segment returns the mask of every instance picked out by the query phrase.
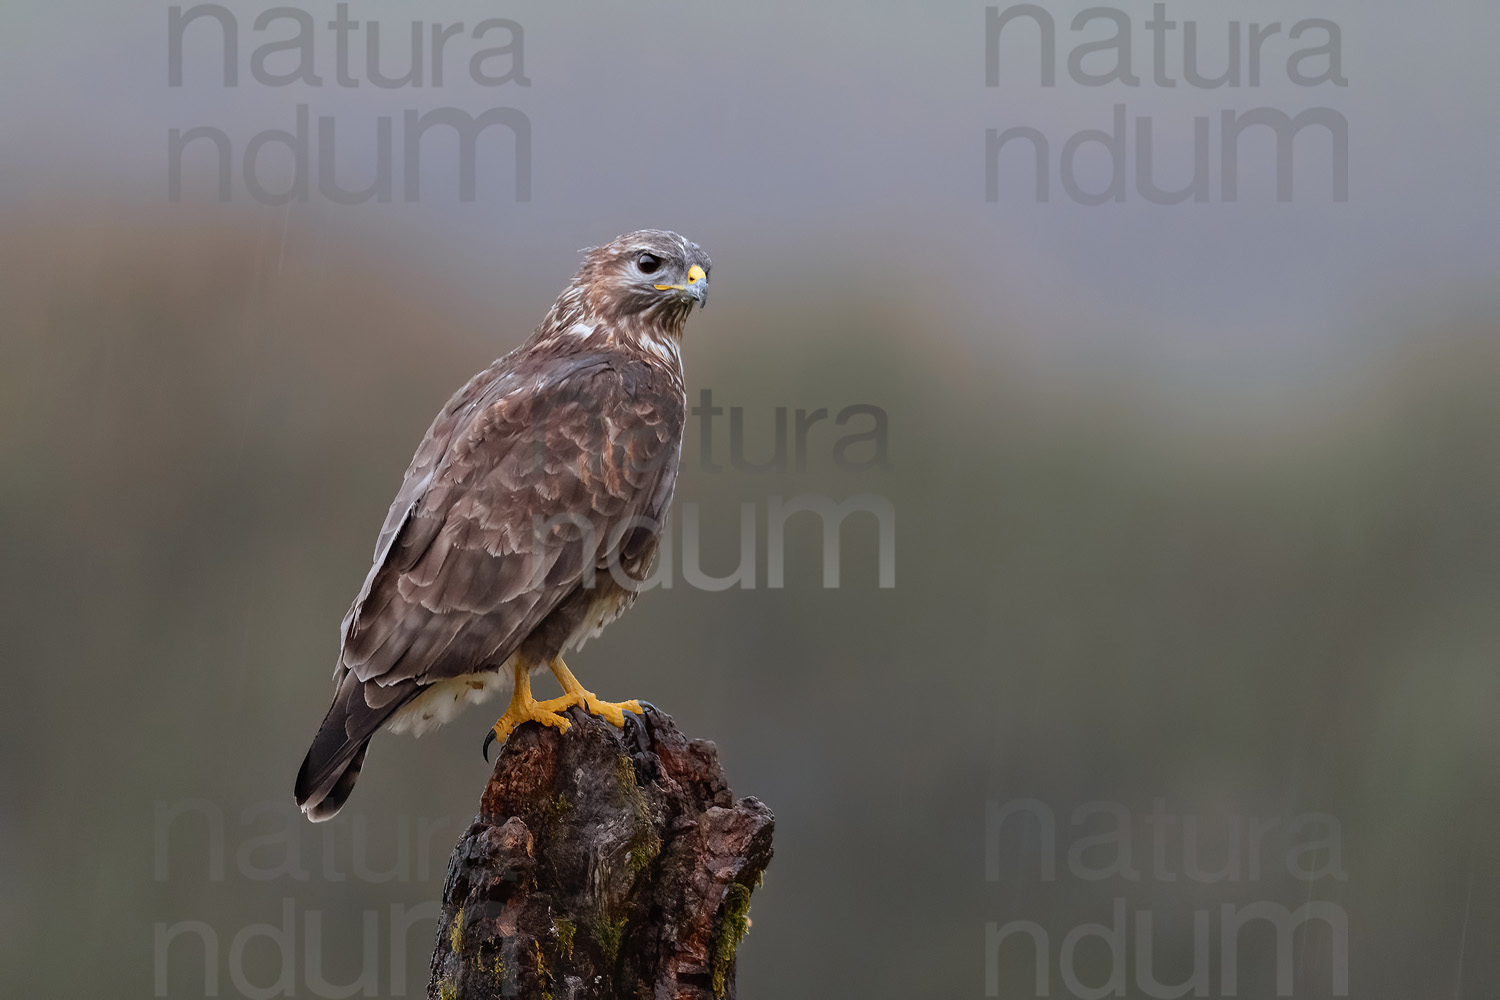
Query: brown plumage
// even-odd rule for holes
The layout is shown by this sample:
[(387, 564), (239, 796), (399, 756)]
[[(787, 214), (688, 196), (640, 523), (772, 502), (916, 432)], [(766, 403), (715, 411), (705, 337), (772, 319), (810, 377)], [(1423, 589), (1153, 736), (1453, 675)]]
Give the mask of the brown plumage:
[[(567, 727), (555, 711), (577, 702), (618, 722), (622, 707), (598, 702), (571, 677), (559, 657), (609, 623), (635, 599), (635, 584), (648, 574), (675, 485), (687, 401), (679, 348), (684, 322), (694, 303), (705, 301), (710, 261), (700, 247), (671, 232), (646, 230), (587, 251), (582, 266), (530, 339), (473, 378), (446, 403), (420, 444), (379, 534), (373, 566), (342, 625), (333, 701), (297, 776), (295, 799), (311, 820), (334, 816), (352, 790), (372, 735), (381, 727), (422, 732), (509, 683), (515, 686), (510, 707), (493, 732), (502, 738), (522, 720)], [(541, 704), (530, 700), (528, 674), (551, 665), (570, 696)]]

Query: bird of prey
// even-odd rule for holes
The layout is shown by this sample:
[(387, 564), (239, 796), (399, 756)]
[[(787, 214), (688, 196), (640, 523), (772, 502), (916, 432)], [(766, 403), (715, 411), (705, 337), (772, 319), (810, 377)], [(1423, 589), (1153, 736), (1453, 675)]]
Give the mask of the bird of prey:
[[(378, 537), (373, 564), (342, 625), (333, 701), (296, 778), (295, 799), (309, 819), (323, 821), (337, 813), (352, 791), (372, 737), (381, 727), (420, 734), (510, 684), (511, 703), (490, 732), (485, 748), (528, 720), (567, 730), (562, 711), (577, 705), (622, 727), (625, 711), (640, 712), (638, 702), (605, 703), (583, 687), (560, 658), (623, 613), (649, 573), (676, 481), (687, 402), (680, 350), (683, 327), (694, 303), (705, 304), (711, 261), (699, 246), (672, 232), (643, 229), (586, 251), (582, 265), (529, 340), (472, 378), (443, 406), (416, 451)], [(565, 691), (560, 698), (537, 702), (530, 693), (530, 673), (549, 667)]]

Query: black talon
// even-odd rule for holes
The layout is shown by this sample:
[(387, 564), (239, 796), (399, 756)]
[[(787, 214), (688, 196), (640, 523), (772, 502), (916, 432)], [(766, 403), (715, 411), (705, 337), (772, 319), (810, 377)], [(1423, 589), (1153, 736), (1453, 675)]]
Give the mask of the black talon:
[(634, 736), (643, 752), (649, 750), (651, 723), (651, 713), (660, 714), (655, 705), (647, 701), (635, 699), (640, 707), (640, 712), (626, 712), (626, 726), (633, 726)]
[(483, 745), (482, 754), (487, 764), (488, 762), (488, 751), (491, 745), (496, 739), (496, 734), (493, 727), (488, 733)]
[(626, 713), (625, 724), (623, 728), (625, 739), (634, 744), (637, 755), (649, 751), (649, 740), (645, 724), (642, 718), (633, 713)]

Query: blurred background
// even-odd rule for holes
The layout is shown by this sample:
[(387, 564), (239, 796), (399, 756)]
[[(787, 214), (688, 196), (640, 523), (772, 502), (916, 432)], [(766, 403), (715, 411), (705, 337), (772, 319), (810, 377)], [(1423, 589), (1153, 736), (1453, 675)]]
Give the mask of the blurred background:
[[(1149, 3), (1070, 30), (1084, 3), (1054, 3), (1057, 85), (1043, 87), (1036, 25), (1006, 26), (988, 88), (985, 4), (441, 3), (311, 3), (305, 29), (285, 9), (236, 1), (200, 14), (175, 36), (167, 4), (8, 5), (0, 16), (0, 941), (0, 991), (11, 997), (421, 995), (446, 857), (478, 805), (487, 705), (424, 740), (379, 736), (349, 808), (321, 828), (296, 817), (291, 780), (327, 704), (339, 622), (365, 574), (379, 524), (420, 434), (451, 391), (535, 326), (588, 246), (641, 226), (678, 229), (713, 254), (713, 307), (690, 320), (685, 352), (691, 396), (709, 388), (724, 415), (689, 427), (676, 506), (698, 505), (704, 571), (727, 576), (740, 560), (740, 505), (755, 508), (755, 586), (707, 592), (676, 573), (571, 664), (603, 696), (648, 698), (719, 749), (733, 788), (776, 811), (776, 851), (739, 956), (740, 996), (920, 997), (1166, 995), (1152, 981), (1200, 986), (1195, 995), (1271, 996), (1284, 964), (1298, 996), (1484, 996), (1500, 971), (1500, 852), (1495, 847), (1500, 558), (1500, 235), (1497, 9), (1452, 3), (1168, 3), (1167, 87), (1155, 79)], [(895, 510), (895, 587), (880, 588), (875, 518), (857, 513), (843, 525), (839, 587), (823, 586), (819, 524), (806, 514), (788, 524), (785, 586), (767, 587), (767, 512), (773, 496), (885, 497)], [(1293, 197), (1278, 201), (1271, 134), (1245, 133), (1237, 201), (1221, 191), (1221, 113), (1329, 108), (1348, 124), (1348, 200), (1335, 200), (1336, 143), (1317, 127), (1296, 136)], [(405, 198), (407, 113), (520, 111), (530, 145), (499, 125), (480, 134), (469, 201), (451, 129), (423, 138), (418, 195)], [(1160, 188), (1191, 181), (1195, 117), (1211, 127), (1208, 198), (1166, 206), (1139, 195), (1137, 118), (1153, 127)], [(1124, 165), (1123, 200), (1087, 206), (1065, 192), (1058, 159), (1070, 135), (1112, 128), (1117, 103), (1130, 122), (1120, 165), (1096, 141), (1075, 151), (1078, 187), (1101, 192)], [(1068, 53), (1109, 36), (1127, 25), (1138, 83), (1081, 84)], [(1025, 146), (1006, 148), (986, 198), (986, 131), (1022, 126), (1049, 140), (1050, 199), (1039, 204)], [(829, 411), (782, 470), (751, 471), (775, 455), (777, 410)], [(1202, 77), (1228, 72), (1230, 31), (1243, 51), (1239, 86), (1190, 86), (1180, 64), (1192, 20)], [(1268, 904), (1320, 914), (1280, 943), (1267, 922), (1223, 931)], [(306, 106), (305, 198), (290, 145), (255, 136), (296, 130)], [(1275, 24), (1254, 86), (1245, 63), (1251, 24)], [(216, 128), (183, 149), (175, 191), (171, 135)], [(329, 22), (348, 16), (348, 80)], [(377, 186), (361, 205), (329, 198), (329, 178), (346, 192)], [(433, 59), (434, 23), (465, 24)], [(1119, 55), (1080, 55), (1082, 71), (1105, 74)], [(731, 408), (741, 409), (741, 464), (732, 462)], [(224, 85), (226, 27), (237, 79)]]

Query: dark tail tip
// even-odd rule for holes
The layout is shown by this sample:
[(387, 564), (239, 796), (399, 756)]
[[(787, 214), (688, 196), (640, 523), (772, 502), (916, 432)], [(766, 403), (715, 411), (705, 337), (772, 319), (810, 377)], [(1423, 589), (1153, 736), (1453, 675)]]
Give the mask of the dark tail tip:
[(314, 755), (319, 749), (316, 742), (305, 758), (298, 773), (294, 794), (298, 805), (310, 821), (322, 822), (335, 816), (348, 799), (361, 772), (369, 743), (367, 739), (351, 748), (353, 753), (342, 754), (330, 761), (315, 761)]
[(375, 681), (364, 684), (353, 673), (343, 673), (338, 682), (332, 703), (299, 770), (294, 792), (297, 803), (307, 817), (314, 822), (327, 820), (336, 814), (348, 798), (361, 771), (370, 740), (390, 716), (419, 692), (417, 684), (406, 680), (383, 688)]

